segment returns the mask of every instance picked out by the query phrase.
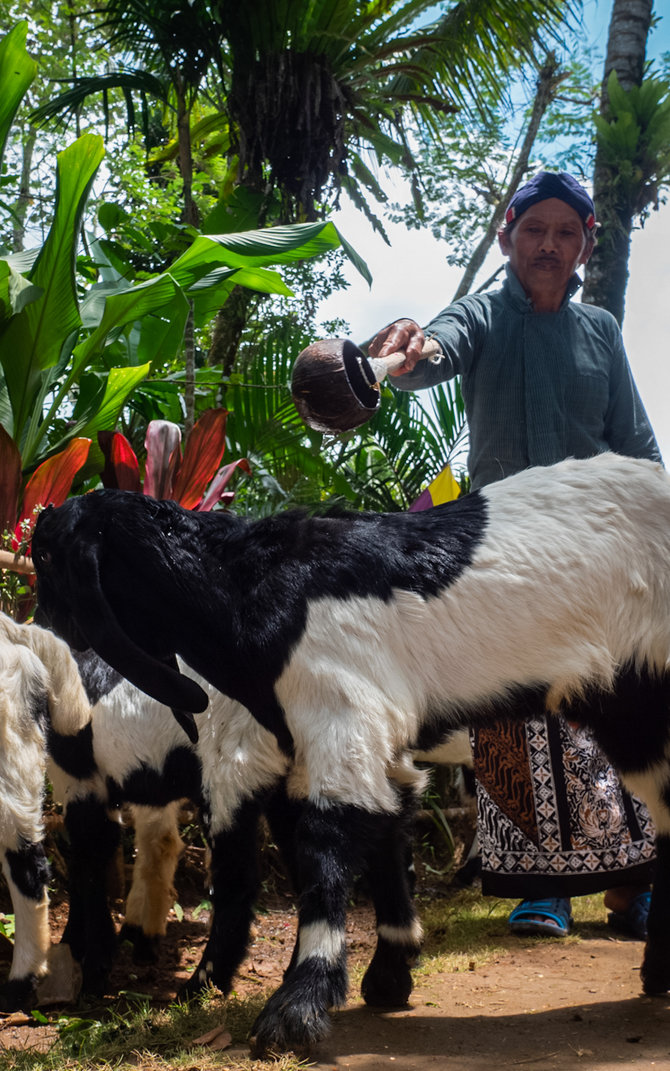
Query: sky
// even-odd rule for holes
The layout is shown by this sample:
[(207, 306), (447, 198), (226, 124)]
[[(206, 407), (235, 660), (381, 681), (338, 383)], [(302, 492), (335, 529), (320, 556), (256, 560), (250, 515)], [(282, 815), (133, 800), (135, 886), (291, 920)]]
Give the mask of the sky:
[[(390, 249), (359, 212), (345, 204), (332, 219), (366, 262), (373, 277), (372, 288), (348, 265), (345, 273), (351, 284), (347, 291), (339, 291), (321, 305), (322, 318), (341, 317), (350, 324), (352, 340), (362, 342), (386, 324), (405, 315), (423, 324), (449, 303), (459, 281), (462, 269), (450, 267), (446, 262), (447, 246), (427, 233), (407, 229), (403, 224), (385, 224), (391, 243)], [(643, 229), (633, 233), (623, 335), (632, 371), (666, 463), (670, 467), (670, 202), (651, 214)], [(604, 57), (611, 0), (585, 0), (585, 18), (591, 41)], [(670, 50), (670, 11), (654, 30), (649, 40), (648, 59)], [(491, 253), (474, 284), (476, 288), (504, 259), (497, 250)], [(665, 6), (656, 0), (657, 12)]]

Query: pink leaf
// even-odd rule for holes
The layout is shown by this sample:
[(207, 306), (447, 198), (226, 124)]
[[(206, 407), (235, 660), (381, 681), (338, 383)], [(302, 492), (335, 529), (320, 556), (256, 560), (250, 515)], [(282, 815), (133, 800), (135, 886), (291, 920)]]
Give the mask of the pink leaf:
[(144, 494), (159, 499), (173, 498), (173, 485), (181, 460), (181, 432), (178, 426), (171, 421), (153, 420), (148, 425), (145, 441), (147, 452), (144, 486)]
[(245, 457), (222, 467), (211, 482), (206, 494), (194, 508), (198, 511), (209, 511), (220, 501), (230, 502), (235, 495), (231, 492), (225, 492), (226, 487), (235, 470), (239, 468), (251, 475), (251, 466)]

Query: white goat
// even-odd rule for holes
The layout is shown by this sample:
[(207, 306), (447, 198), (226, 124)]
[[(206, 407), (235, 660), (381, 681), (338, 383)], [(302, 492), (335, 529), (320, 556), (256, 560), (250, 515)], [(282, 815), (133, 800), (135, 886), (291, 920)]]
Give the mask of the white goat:
[(0, 613), (0, 847), (3, 868), (10, 892), (15, 918), (14, 952), (8, 981), (0, 987), (0, 1009), (14, 1009), (32, 1003), (35, 993), (35, 984), (46, 972), (50, 937), (48, 913), (48, 868), (43, 845), (43, 810), (47, 741), (50, 731), (57, 731), (63, 739), (73, 739), (90, 719), (90, 708), (74, 661), (66, 644), (51, 634), (35, 626), (20, 625)]

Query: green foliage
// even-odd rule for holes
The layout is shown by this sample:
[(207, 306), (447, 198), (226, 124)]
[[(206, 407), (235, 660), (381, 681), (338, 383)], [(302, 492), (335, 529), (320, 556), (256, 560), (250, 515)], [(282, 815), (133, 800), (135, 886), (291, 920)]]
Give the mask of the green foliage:
[(609, 113), (607, 117), (596, 115), (594, 119), (600, 148), (611, 174), (612, 192), (614, 203), (621, 199), (629, 206), (633, 215), (644, 220), (652, 207), (658, 207), (660, 193), (670, 182), (670, 82), (664, 78), (649, 76), (626, 92), (620, 85), (615, 70), (608, 79)]
[(15, 934), (15, 916), (12, 914), (8, 914), (0, 913), (0, 934), (9, 941), (13, 941)]
[(512, 130), (506, 110), (497, 108), (494, 99), (489, 95), (485, 113), (465, 112), (443, 118), (437, 139), (425, 128), (419, 130), (416, 158), (419, 162), (421, 190), (421, 201), (403, 205), (394, 204), (388, 213), (390, 219), (416, 229), (428, 228), (436, 240), (446, 242), (445, 260), (450, 265), (465, 266), (506, 186), (513, 160)]
[(21, 101), (28, 87), (34, 79), (37, 68), (36, 63), (28, 55), (25, 48), (27, 33), (27, 23), (19, 23), (0, 43), (0, 84), (4, 88), (0, 100), (0, 172), (2, 167), (5, 146), (14, 117)]
[[(464, 106), (484, 108), (487, 94), (499, 96), (510, 71), (530, 56), (540, 40), (551, 40), (565, 14), (573, 9), (572, 0), (460, 0), (435, 19), (433, 0), (394, 0), (362, 5), (355, 0), (250, 0), (241, 6), (200, 0), (196, 3), (146, 3), (142, 0), (109, 0), (96, 27), (113, 47), (136, 63), (77, 79), (71, 88), (40, 111), (42, 119), (78, 108), (92, 94), (125, 91), (129, 126), (135, 125), (134, 97), (141, 98), (145, 140), (148, 148), (150, 121), (145, 103), (149, 95), (167, 109), (162, 120), (171, 133), (150, 155), (154, 165), (177, 159), (190, 197), (191, 172), (187, 173), (185, 127), (189, 127), (189, 148), (197, 146), (198, 164), (226, 200), (232, 176), (279, 202), (279, 220), (313, 218), (336, 200), (343, 187), (380, 230), (381, 225), (367, 204), (367, 195), (386, 200), (372, 167), (382, 164), (413, 166), (406, 126), (408, 119), (434, 129), (438, 116)], [(224, 155), (230, 167), (217, 170), (214, 161)]]

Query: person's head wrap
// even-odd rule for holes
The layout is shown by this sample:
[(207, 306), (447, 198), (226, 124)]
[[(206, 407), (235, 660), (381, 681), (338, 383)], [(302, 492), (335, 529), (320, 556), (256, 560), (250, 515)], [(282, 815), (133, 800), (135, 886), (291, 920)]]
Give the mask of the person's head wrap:
[(534, 204), (552, 198), (560, 199), (576, 211), (590, 236), (595, 236), (597, 226), (593, 201), (587, 192), (572, 175), (566, 172), (560, 173), (541, 171), (516, 191), (509, 204), (505, 216), (505, 222), (508, 227), (524, 212)]

